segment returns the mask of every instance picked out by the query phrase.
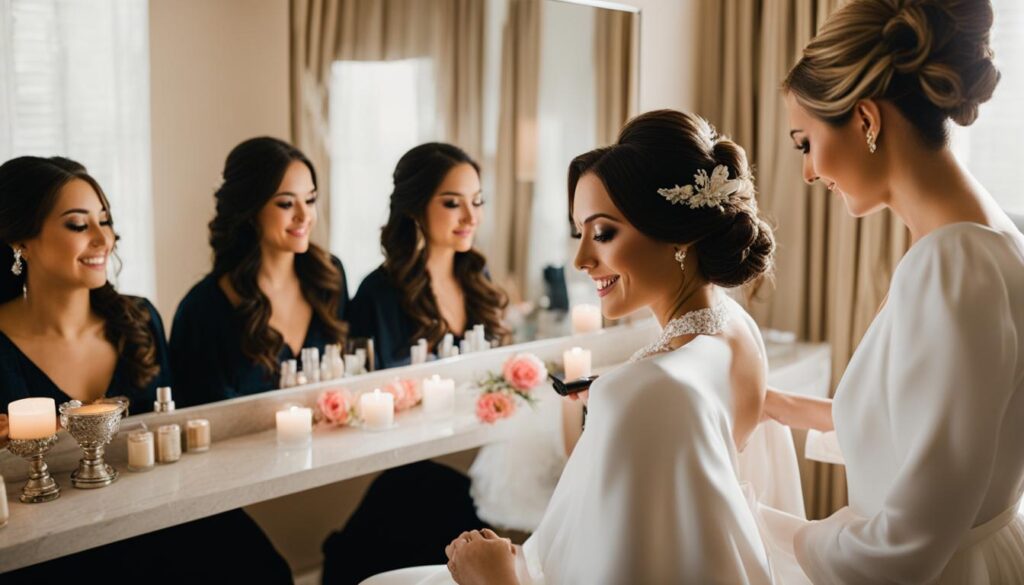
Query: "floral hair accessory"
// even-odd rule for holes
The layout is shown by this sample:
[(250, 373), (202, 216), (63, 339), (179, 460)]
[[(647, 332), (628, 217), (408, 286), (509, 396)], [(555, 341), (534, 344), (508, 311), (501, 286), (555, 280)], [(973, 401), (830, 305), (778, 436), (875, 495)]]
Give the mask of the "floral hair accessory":
[(717, 207), (721, 210), (724, 203), (728, 202), (735, 193), (743, 191), (750, 186), (750, 178), (740, 177), (728, 179), (729, 169), (724, 165), (717, 165), (709, 177), (704, 169), (698, 170), (694, 177), (694, 184), (669, 188), (660, 188), (657, 193), (673, 204), (686, 204), (692, 209)]

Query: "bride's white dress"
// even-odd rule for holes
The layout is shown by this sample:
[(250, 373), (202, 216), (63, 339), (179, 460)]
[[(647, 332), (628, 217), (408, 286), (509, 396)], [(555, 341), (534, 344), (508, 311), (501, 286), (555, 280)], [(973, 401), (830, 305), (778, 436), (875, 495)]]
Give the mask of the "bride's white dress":
[[(771, 564), (760, 530), (789, 531), (804, 515), (795, 453), (788, 429), (774, 423), (760, 426), (742, 456), (737, 455), (731, 436), (731, 352), (722, 338), (699, 336), (681, 348), (624, 365), (605, 374), (591, 387), (587, 427), (566, 465), (539, 527), (517, 553), (517, 571), (522, 584), (680, 583), (769, 584), (781, 568)], [(394, 572), (369, 580), (375, 583), (451, 584), (446, 567)], [(730, 318), (740, 318), (756, 333), (756, 324), (734, 301), (724, 300)], [(780, 523), (758, 511), (762, 504), (792, 513), (771, 512), (784, 520)]]

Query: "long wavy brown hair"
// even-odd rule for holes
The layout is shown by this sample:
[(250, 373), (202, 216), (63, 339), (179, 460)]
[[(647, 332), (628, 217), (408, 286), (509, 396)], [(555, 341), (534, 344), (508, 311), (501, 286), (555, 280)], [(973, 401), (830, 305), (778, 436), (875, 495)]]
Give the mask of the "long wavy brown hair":
[[(216, 278), (226, 275), (240, 302), (236, 308), (242, 323), (241, 349), (244, 356), (265, 368), (269, 377), (279, 371), (278, 357), (284, 345), (283, 335), (268, 325), (271, 315), (271, 302), (258, 286), (257, 278), (262, 260), (260, 243), (261, 235), (257, 215), (277, 191), (288, 167), (294, 161), (300, 161), (308, 167), (316, 188), (317, 182), (314, 166), (303, 153), (288, 143), (271, 137), (260, 137), (247, 140), (235, 147), (228, 155), (223, 173), (223, 183), (216, 192), (216, 216), (209, 222), (210, 242), (214, 255), (212, 274)], [(347, 324), (338, 318), (337, 314), (344, 284), (339, 269), (335, 266), (329, 253), (311, 242), (307, 252), (295, 255), (295, 268), (303, 295), (327, 331), (329, 337), (342, 343), (347, 333)]]
[[(94, 189), (113, 222), (109, 201), (97, 182), (80, 163), (61, 157), (45, 158), (30, 156), (23, 156), (8, 161), (0, 167), (0, 240), (5, 244), (0, 247), (0, 302), (5, 303), (21, 295), (31, 269), (31, 263), (25, 262), (20, 275), (15, 275), (9, 270), (14, 261), (13, 244), (36, 237), (40, 232), (44, 222), (55, 206), (61, 189), (72, 180), (79, 179), (87, 182)], [(161, 369), (157, 361), (157, 343), (149, 326), (151, 317), (148, 311), (137, 299), (119, 294), (109, 281), (100, 287), (89, 291), (91, 309), (105, 321), (104, 335), (115, 348), (130, 380), (136, 387), (143, 388), (155, 378)]]
[[(450, 170), (458, 164), (468, 163), (479, 173), (479, 165), (457, 146), (441, 143), (428, 143), (413, 148), (400, 159), (393, 174), (394, 189), (390, 197), (390, 213), (387, 223), (382, 230), (381, 243), (385, 258), (383, 266), (392, 282), (400, 291), (402, 308), (418, 326), (410, 342), (421, 337), (432, 347), (436, 346), (449, 331), (430, 287), (430, 276), (426, 268), (427, 254), (425, 227), (426, 207)], [(474, 249), (455, 253), (454, 274), (463, 291), (466, 301), (467, 325), (483, 324), (490, 338), (503, 344), (509, 341), (509, 331), (502, 323), (503, 312), (508, 303), (507, 295), (487, 278), (485, 257)]]

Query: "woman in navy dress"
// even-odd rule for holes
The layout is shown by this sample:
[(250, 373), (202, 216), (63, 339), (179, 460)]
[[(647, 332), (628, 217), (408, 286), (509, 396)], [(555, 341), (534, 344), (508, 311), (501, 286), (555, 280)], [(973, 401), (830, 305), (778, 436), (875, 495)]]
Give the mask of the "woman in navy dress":
[(283, 141), (263, 136), (245, 141), (231, 151), (225, 165), (222, 185), (216, 192), (216, 214), (209, 226), (214, 258), (212, 271), (190, 290), (178, 306), (171, 331), (170, 352), (177, 388), (176, 399), (181, 406), (200, 404), (277, 389), (281, 361), (298, 358), (301, 348), (317, 347), (323, 355), (324, 345), (343, 342), (348, 327), (342, 319), (349, 298), (342, 263), (309, 239), (318, 218), (316, 173), (310, 161), (297, 149)]
[(490, 282), (485, 257), (473, 248), (473, 241), (482, 219), (483, 200), (478, 165), (462, 149), (445, 143), (428, 143), (413, 148), (400, 159), (393, 174), (394, 189), (390, 197), (389, 220), (382, 230), (381, 245), (386, 258), (381, 266), (365, 278), (352, 302), (348, 315), (354, 337), (374, 337), (380, 368), (409, 364), (411, 346), (424, 337), (433, 353), (446, 333), (451, 333), (456, 340), (461, 339), (467, 329), (479, 324), (484, 325), (487, 338), (501, 344), (508, 341), (509, 333), (502, 323), (503, 311), (508, 302), (505, 293)]
[[(167, 348), (160, 316), (148, 300), (119, 294), (107, 279), (107, 267), (117, 242), (109, 203), (101, 188), (81, 164), (65, 158), (18, 157), (0, 165), (0, 377), (0, 424), (0, 443), (6, 443), (8, 403), (27, 397), (52, 397), (58, 404), (73, 399), (88, 403), (105, 397), (124, 396), (130, 400), (130, 412), (151, 411), (158, 385), (170, 385)], [(279, 583), (291, 582), (290, 569), (260, 530), (240, 509), (31, 566), (1, 576), (2, 583), (60, 582), (78, 577), (84, 564), (118, 568), (106, 576), (113, 582), (133, 583), (155, 578), (179, 580), (253, 578)], [(223, 548), (227, 538), (248, 548), (245, 560)], [(167, 562), (167, 552), (191, 559), (188, 563)]]

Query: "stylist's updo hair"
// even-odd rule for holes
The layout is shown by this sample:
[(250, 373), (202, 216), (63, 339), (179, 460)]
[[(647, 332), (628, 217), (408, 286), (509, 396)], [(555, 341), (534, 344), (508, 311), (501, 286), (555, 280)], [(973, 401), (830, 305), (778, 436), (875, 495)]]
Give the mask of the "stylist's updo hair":
[[(735, 287), (770, 274), (773, 266), (774, 238), (770, 226), (759, 216), (752, 173), (743, 147), (716, 132), (707, 121), (697, 115), (670, 110), (647, 112), (631, 120), (622, 130), (616, 144), (588, 152), (575, 158), (569, 168), (569, 204), (571, 213), (576, 185), (583, 175), (592, 173), (602, 181), (613, 202), (629, 222), (648, 237), (659, 241), (692, 245), (690, 250), (696, 252), (700, 274), (710, 283), (725, 287)], [(672, 203), (658, 193), (659, 189), (693, 184), (699, 169), (711, 175), (718, 164), (728, 168), (728, 179), (745, 178), (745, 186), (733, 194), (720, 206), (691, 208), (687, 203)]]
[(989, 33), (994, 19), (989, 0), (850, 0), (829, 17), (819, 32), (804, 49), (802, 57), (789, 73), (783, 85), (803, 107), (818, 117), (834, 125), (847, 123), (859, 99), (890, 100), (918, 130), (927, 145), (938, 149), (948, 143), (947, 118), (964, 127), (974, 122), (981, 104), (989, 100), (1000, 78), (989, 42)]

